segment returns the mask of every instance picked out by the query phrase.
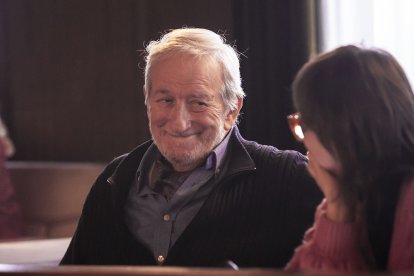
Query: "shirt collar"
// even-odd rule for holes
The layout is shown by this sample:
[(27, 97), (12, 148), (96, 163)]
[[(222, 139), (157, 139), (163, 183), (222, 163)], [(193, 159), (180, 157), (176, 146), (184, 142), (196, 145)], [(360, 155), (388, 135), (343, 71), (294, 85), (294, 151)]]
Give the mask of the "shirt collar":
[(209, 156), (208, 156), (204, 166), (206, 170), (214, 169), (217, 173), (224, 159), (227, 147), (229, 142), (230, 134), (232, 132), (232, 128), (226, 135), (222, 141), (218, 144)]

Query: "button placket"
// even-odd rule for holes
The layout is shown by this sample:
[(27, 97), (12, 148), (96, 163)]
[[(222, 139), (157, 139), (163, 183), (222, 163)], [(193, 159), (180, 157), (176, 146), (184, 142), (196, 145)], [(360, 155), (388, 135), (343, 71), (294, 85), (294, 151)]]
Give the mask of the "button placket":
[(165, 260), (165, 257), (161, 255), (160, 254), (157, 258), (157, 261), (159, 265), (162, 265)]
[(167, 212), (166, 214), (164, 214), (162, 219), (164, 219), (162, 220), (166, 222), (170, 221), (171, 217)]

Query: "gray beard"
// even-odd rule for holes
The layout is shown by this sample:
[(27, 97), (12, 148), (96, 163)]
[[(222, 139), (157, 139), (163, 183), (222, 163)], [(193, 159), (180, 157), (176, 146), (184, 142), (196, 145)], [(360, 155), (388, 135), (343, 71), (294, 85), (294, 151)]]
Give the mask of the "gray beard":
[[(224, 128), (224, 123), (220, 129), (219, 133), (214, 138), (213, 143), (208, 143), (208, 141), (204, 140), (200, 143), (196, 145), (195, 149), (189, 152), (185, 155), (179, 157), (174, 155), (168, 154), (164, 151), (162, 147), (161, 148), (152, 134), (152, 130), (150, 129), (151, 134), (154, 142), (157, 147), (164, 158), (173, 165), (174, 168), (178, 167), (193, 169), (201, 165), (211, 153), (217, 145), (221, 144), (220, 143), (226, 135)], [(203, 152), (203, 148), (207, 145), (205, 144), (212, 145), (211, 149), (207, 152)]]

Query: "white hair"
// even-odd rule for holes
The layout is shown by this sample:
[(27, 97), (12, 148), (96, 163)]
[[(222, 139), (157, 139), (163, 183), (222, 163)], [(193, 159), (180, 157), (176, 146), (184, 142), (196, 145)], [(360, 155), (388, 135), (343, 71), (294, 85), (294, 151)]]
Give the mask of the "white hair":
[(221, 69), (223, 82), (221, 94), (225, 106), (232, 111), (237, 109), (238, 98), (244, 98), (245, 94), (241, 86), (240, 66), (238, 53), (231, 45), (227, 44), (224, 37), (209, 30), (198, 28), (182, 28), (173, 30), (165, 34), (158, 41), (152, 41), (147, 45), (146, 50), (145, 83), (144, 87), (147, 92), (145, 101), (147, 104), (147, 97), (151, 90), (151, 68), (158, 60), (178, 54), (188, 54), (194, 56), (196, 59), (201, 58), (208, 58), (218, 63)]

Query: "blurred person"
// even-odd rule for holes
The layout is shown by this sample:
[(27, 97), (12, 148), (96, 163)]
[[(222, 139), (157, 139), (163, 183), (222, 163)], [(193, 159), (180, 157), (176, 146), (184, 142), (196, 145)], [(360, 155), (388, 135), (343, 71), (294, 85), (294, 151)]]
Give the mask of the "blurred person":
[(61, 264), (92, 264), (198, 266), (210, 267), (214, 266), (267, 267), (283, 267), (292, 255), (294, 248), (300, 244), (303, 232), (311, 225), (314, 209), (323, 197), (306, 170), (306, 157), (297, 152), (280, 150), (243, 139), (236, 125), (245, 94), (241, 86), (238, 53), (219, 35), (206, 29), (184, 28), (172, 30), (147, 46), (144, 93), (152, 140), (146, 142), (127, 154), (115, 159), (98, 178), (87, 197), (77, 229)]
[(307, 231), (302, 245), (298, 248), (286, 269), (355, 271), (360, 270), (380, 270), (401, 271), (414, 269), (414, 95), (404, 71), (395, 59), (386, 51), (379, 49), (367, 49), (349, 45), (321, 55), (307, 63), (297, 75), (293, 83), (293, 100), (298, 113), (288, 116), (289, 121), (295, 136), (299, 141), (303, 141), (308, 151), (308, 169), (322, 191), (325, 197), (316, 212), (314, 226)]
[(7, 129), (0, 117), (0, 240), (16, 239), (22, 236), (22, 220), (19, 205), (15, 196), (15, 192), (5, 163), (7, 159), (13, 155), (15, 150), (13, 143), (9, 137)]

